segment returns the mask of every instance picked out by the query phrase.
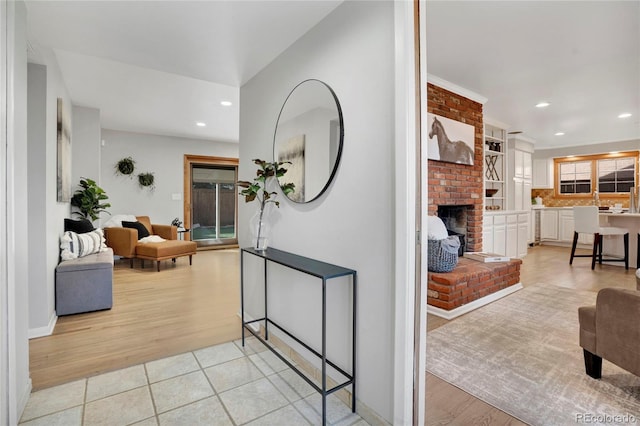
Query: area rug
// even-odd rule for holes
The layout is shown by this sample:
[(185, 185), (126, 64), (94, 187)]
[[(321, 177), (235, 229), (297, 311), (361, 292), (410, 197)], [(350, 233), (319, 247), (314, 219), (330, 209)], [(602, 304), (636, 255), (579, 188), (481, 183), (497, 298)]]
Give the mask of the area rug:
[(428, 333), (427, 340), (427, 371), (530, 425), (608, 424), (640, 423), (640, 378), (604, 360), (601, 380), (595, 380), (585, 375), (582, 349), (579, 344), (578, 306), (594, 305), (597, 293), (549, 286), (530, 286), (457, 319)]

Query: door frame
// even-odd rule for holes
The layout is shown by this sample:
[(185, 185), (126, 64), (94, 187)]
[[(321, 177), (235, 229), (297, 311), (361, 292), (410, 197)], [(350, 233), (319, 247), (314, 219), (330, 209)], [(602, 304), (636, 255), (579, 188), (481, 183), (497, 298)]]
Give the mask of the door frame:
[[(184, 227), (191, 230), (191, 190), (192, 186), (191, 177), (191, 170), (193, 165), (201, 165), (226, 167), (233, 166), (237, 169), (239, 165), (239, 158), (234, 158), (184, 154), (184, 162), (183, 181), (184, 185), (183, 190), (184, 196), (183, 209)], [(201, 247), (198, 249), (211, 249), (234, 248), (239, 246), (237, 242), (233, 244), (222, 244), (205, 247)], [(237, 236), (238, 218), (238, 194), (236, 191), (235, 198), (236, 207), (235, 212), (236, 234)], [(184, 236), (184, 240), (191, 240), (191, 232), (187, 232)]]

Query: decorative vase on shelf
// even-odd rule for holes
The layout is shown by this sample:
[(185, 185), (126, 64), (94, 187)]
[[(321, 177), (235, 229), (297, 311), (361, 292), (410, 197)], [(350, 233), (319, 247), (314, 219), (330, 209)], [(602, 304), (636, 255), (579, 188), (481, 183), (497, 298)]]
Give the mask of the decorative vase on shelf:
[(250, 227), (252, 235), (252, 246), (255, 250), (262, 251), (267, 250), (271, 232), (271, 225), (269, 219), (269, 209), (265, 207), (264, 209), (258, 209), (250, 220)]

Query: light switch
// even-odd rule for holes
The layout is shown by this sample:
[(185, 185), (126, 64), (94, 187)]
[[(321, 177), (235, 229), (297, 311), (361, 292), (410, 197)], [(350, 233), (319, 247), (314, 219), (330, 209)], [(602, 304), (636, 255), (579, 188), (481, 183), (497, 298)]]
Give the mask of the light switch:
[(180, 200), (182, 199), (181, 194), (182, 193), (172, 193), (172, 200)]

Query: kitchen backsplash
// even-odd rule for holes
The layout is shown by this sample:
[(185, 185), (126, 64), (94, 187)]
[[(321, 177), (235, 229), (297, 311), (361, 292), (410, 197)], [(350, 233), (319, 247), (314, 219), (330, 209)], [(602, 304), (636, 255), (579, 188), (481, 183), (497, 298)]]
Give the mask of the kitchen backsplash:
[[(539, 196), (542, 198), (544, 207), (560, 207), (581, 206), (592, 205), (593, 203), (592, 199), (582, 199), (578, 200), (570, 199), (564, 199), (554, 198), (554, 189), (532, 189), (532, 198)], [(623, 208), (629, 208), (629, 197), (611, 199), (607, 199), (606, 196), (600, 195), (600, 206), (612, 206), (617, 203), (622, 203)]]

